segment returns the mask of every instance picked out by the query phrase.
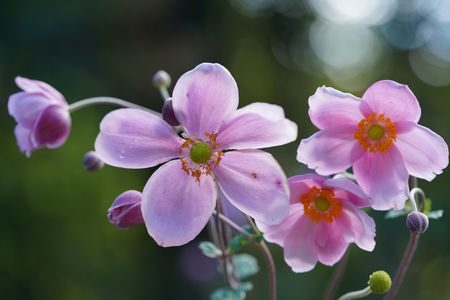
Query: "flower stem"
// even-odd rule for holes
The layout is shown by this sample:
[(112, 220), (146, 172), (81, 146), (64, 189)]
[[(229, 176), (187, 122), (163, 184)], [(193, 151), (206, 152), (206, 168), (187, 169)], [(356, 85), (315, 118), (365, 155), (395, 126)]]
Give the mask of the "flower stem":
[[(267, 245), (264, 240), (261, 240), (261, 241), (257, 243), (258, 246), (262, 252), (263, 255), (268, 267), (269, 279), (269, 299), (272, 300), (276, 300), (277, 298), (277, 290), (276, 273), (276, 269), (274, 261), (270, 251), (267, 246)], [(252, 218), (247, 215), (245, 215), (250, 225), (257, 234), (260, 235), (261, 233), (257, 227), (252, 219)]]
[(392, 286), (390, 290), (382, 300), (388, 300), (393, 299), (396, 295), (400, 286), (401, 286), (402, 282), (410, 264), (419, 241), (419, 234), (411, 233), (408, 244), (401, 262), (393, 281)]
[(334, 271), (324, 293), (323, 300), (331, 300), (335, 298), (336, 291), (342, 279), (344, 273), (347, 267), (348, 262), (349, 258), (350, 249), (347, 249), (346, 253), (344, 255)]
[(346, 300), (357, 299), (365, 297), (371, 294), (371, 292), (370, 287), (367, 287), (363, 289), (362, 290), (350, 292), (345, 294), (339, 298), (337, 299), (340, 300)]
[(157, 112), (142, 106), (126, 101), (121, 99), (110, 97), (92, 97), (94, 98), (89, 98), (78, 101), (71, 104), (70, 104), (68, 108), (70, 112), (74, 112), (80, 109), (90, 106), (100, 104), (110, 104), (123, 107), (130, 108), (135, 108), (147, 111), (157, 116), (161, 116), (161, 114)]

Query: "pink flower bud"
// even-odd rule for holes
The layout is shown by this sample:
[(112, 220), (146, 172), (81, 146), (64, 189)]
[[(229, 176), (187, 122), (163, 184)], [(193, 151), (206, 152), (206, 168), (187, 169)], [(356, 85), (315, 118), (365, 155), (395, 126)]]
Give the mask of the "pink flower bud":
[(95, 151), (89, 151), (84, 155), (83, 160), (83, 164), (86, 171), (90, 172), (94, 172), (99, 170), (103, 168), (104, 167), (104, 163)]
[(142, 193), (134, 190), (128, 190), (117, 197), (112, 204), (112, 205), (108, 210), (108, 219), (110, 223), (117, 226), (118, 228), (123, 229), (144, 223), (141, 211), (141, 207)]
[(414, 212), (409, 213), (406, 219), (406, 225), (408, 229), (411, 233), (415, 233), (418, 234), (423, 233), (427, 230), (429, 223), (428, 217), (424, 214), (416, 211)]

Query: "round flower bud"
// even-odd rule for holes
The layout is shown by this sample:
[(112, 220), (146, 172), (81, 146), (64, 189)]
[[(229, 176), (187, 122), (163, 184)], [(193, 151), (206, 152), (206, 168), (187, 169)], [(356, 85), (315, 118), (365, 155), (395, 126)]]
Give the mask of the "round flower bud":
[(411, 233), (417, 233), (415, 234), (423, 233), (427, 230), (429, 223), (428, 217), (424, 214), (416, 211), (417, 212), (413, 212), (409, 213), (406, 219), (406, 225), (408, 229)]
[(171, 78), (169, 74), (166, 71), (160, 70), (156, 72), (153, 77), (153, 84), (156, 88), (160, 89), (161, 88), (168, 88), (171, 84)]
[(368, 284), (370, 289), (372, 293), (377, 294), (383, 294), (389, 291), (390, 288), (392, 283), (389, 274), (384, 271), (376, 271), (370, 275)]
[(179, 123), (174, 113), (174, 112), (171, 99), (169, 99), (165, 101), (164, 104), (162, 108), (162, 115), (163, 119), (170, 125), (173, 126), (177, 126), (180, 124)]
[(120, 229), (124, 229), (130, 227), (142, 224), (144, 223), (144, 221), (141, 210), (142, 193), (134, 190), (128, 190), (117, 197), (112, 204), (108, 211), (108, 219), (110, 223), (116, 226)]
[(93, 172), (97, 171), (103, 168), (104, 167), (104, 163), (100, 158), (95, 151), (89, 151), (84, 155), (83, 160), (83, 164), (86, 171)]

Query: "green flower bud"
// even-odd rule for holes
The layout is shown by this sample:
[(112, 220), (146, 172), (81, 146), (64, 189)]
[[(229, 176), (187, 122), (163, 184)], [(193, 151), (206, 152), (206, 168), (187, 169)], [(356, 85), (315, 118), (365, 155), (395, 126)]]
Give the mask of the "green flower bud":
[(377, 294), (383, 294), (389, 291), (390, 288), (392, 283), (389, 274), (384, 271), (376, 271), (370, 275), (368, 284), (372, 293)]

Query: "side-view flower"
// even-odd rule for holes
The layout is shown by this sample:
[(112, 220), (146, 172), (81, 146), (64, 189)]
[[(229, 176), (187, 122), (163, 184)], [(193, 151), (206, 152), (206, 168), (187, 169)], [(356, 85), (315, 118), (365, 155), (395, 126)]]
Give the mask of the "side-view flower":
[(279, 224), (289, 212), (289, 191), (286, 176), (276, 160), (268, 153), (255, 149), (280, 145), (294, 141), (297, 135), (297, 126), (285, 118), (283, 109), (278, 106), (264, 103), (254, 103), (238, 109), (238, 89), (235, 81), (227, 69), (218, 64), (203, 63), (180, 77), (174, 88), (172, 98), (173, 112), (183, 130), (182, 134), (178, 135), (174, 128), (159, 117), (138, 109), (119, 109), (110, 113), (103, 119), (95, 145), (96, 152), (105, 163), (118, 167), (135, 169), (152, 167), (164, 163), (150, 178), (144, 189), (142, 199), (142, 212), (148, 232), (160, 246), (177, 246), (185, 244), (195, 238), (207, 223), (215, 210), (217, 197), (229, 202), (246, 214), (259, 221), (269, 224)]
[(370, 86), (361, 99), (349, 94), (340, 92), (332, 88), (324, 87), (318, 88), (315, 94), (309, 98), (309, 114), (313, 124), (321, 130), (308, 138), (301, 141), (296, 159), (322, 175), (329, 175), (341, 172), (351, 167), (358, 183), (373, 200), (372, 207), (377, 210), (400, 209), (404, 207), (409, 192), (408, 179), (409, 175), (430, 181), (448, 165), (448, 146), (440, 136), (429, 129), (417, 124), (420, 118), (421, 110), (417, 99), (408, 87), (389, 80), (382, 80)]
[(305, 174), (289, 178), (290, 196), (290, 214), (281, 224), (268, 226), (260, 222), (256, 223), (264, 234), (265, 240), (278, 244), (284, 248), (284, 256), (287, 263), (295, 272), (307, 272), (314, 268), (318, 260), (325, 265), (333, 265), (341, 259), (350, 243), (356, 243), (358, 247), (367, 251), (372, 251), (375, 246), (375, 224), (373, 219), (360, 209), (369, 207), (371, 203), (369, 199), (357, 184), (346, 178), (339, 178), (333, 179), (315, 174)]

